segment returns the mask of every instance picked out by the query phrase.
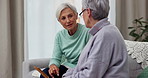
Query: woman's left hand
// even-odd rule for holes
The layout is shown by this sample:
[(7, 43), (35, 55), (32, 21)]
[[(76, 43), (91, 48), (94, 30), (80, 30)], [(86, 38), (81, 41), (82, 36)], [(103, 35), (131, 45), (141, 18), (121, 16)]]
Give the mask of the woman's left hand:
[(51, 77), (54, 78), (53, 74), (54, 75), (60, 76), (59, 75), (59, 69), (56, 65), (52, 64), (52, 66), (51, 64), (49, 68), (50, 68), (48, 71)]

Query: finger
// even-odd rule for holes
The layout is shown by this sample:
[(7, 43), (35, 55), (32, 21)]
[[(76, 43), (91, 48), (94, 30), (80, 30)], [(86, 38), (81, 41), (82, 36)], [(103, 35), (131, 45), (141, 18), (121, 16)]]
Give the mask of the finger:
[(54, 68), (52, 71), (55, 76), (56, 74), (56, 70)]
[(59, 68), (56, 68), (55, 71), (56, 75), (59, 76)]
[(53, 72), (50, 68), (49, 73), (52, 78), (54, 78), (53, 73)]
[(55, 75), (59, 76), (59, 68), (55, 66), (51, 68), (53, 69), (52, 70)]
[(48, 73), (51, 74), (50, 70), (51, 71), (49, 68)]
[(49, 75), (53, 78), (54, 78), (54, 75), (52, 74)]
[(51, 74), (54, 75), (60, 76), (59, 75), (59, 69), (56, 65), (52, 64), (53, 65), (50, 65)]

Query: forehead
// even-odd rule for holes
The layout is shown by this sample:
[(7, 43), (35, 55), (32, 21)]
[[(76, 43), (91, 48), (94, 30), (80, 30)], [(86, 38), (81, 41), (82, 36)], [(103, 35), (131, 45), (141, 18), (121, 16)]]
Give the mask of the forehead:
[(66, 8), (62, 10), (60, 14), (60, 16), (64, 16), (70, 14), (74, 14), (74, 11), (69, 8)]

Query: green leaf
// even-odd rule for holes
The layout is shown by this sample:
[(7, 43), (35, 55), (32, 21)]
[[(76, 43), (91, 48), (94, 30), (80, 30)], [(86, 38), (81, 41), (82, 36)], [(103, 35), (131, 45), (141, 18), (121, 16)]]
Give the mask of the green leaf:
[(142, 17), (137, 20), (139, 20), (143, 19), (143, 17)]
[(143, 26), (142, 22), (138, 20), (137, 23), (138, 23), (142, 26)]
[[(143, 20), (143, 17), (136, 19), (133, 20), (133, 23), (136, 24), (132, 27), (128, 27), (128, 29), (132, 29), (129, 34), (131, 36), (135, 38), (135, 41), (139, 41), (137, 40), (144, 41), (148, 42), (148, 37), (147, 37), (144, 36), (143, 35), (148, 33), (148, 20)], [(143, 38), (141, 37), (145, 37), (143, 40), (141, 40)], [(139, 31), (138, 33), (136, 32)]]
[(148, 24), (148, 21), (142, 21), (140, 22)]
[(148, 25), (145, 25), (145, 28), (148, 29)]
[(143, 38), (143, 42), (148, 42), (148, 36), (146, 36), (144, 40)]
[(128, 34), (134, 37), (139, 37), (139, 34), (135, 33), (135, 30), (134, 30)]
[(148, 39), (144, 39), (143, 42), (148, 42)]
[(133, 29), (129, 34), (129, 35), (135, 32), (137, 30)]
[(148, 40), (148, 36), (146, 36), (146, 40)]
[(143, 30), (140, 36), (143, 36), (146, 31), (147, 30)]
[(128, 27), (128, 29), (132, 29), (136, 27)]
[(142, 27), (143, 25), (141, 20), (144, 18), (142, 17), (138, 19), (136, 19), (134, 20), (136, 24), (140, 24)]
[(136, 26), (139, 28), (146, 27), (144, 26)]
[(138, 39), (142, 38), (140, 37), (142, 36), (137, 36), (134, 41), (138, 41)]
[(148, 28), (142, 31), (145, 31), (145, 33), (148, 32)]

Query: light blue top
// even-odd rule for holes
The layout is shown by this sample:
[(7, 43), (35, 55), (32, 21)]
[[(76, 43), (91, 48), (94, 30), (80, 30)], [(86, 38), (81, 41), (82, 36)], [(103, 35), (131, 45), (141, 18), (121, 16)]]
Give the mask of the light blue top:
[(65, 29), (64, 29), (57, 33), (55, 40), (53, 53), (52, 58), (50, 61), (50, 65), (53, 64), (54, 64), (59, 67), (61, 64), (61, 61), (63, 54), (66, 60), (62, 63), (62, 65), (63, 65), (69, 68), (74, 68), (76, 65), (78, 61), (78, 59), (82, 50), (88, 41), (91, 35), (87, 32), (90, 30), (83, 25), (82, 24), (78, 24), (78, 28), (74, 35), (71, 36), (69, 35), (67, 30)]
[(87, 44), (83, 50), (79, 58), (78, 63), (76, 67), (72, 69), (68, 69), (68, 70), (63, 76), (63, 78), (129, 78), (128, 71), (128, 62), (127, 57), (128, 59), (127, 51), (123, 38), (120, 33), (116, 26), (115, 26), (111, 24), (110, 23), (107, 18), (105, 18), (96, 23), (93, 27), (92, 29), (91, 27), (90, 33), (92, 36)]

